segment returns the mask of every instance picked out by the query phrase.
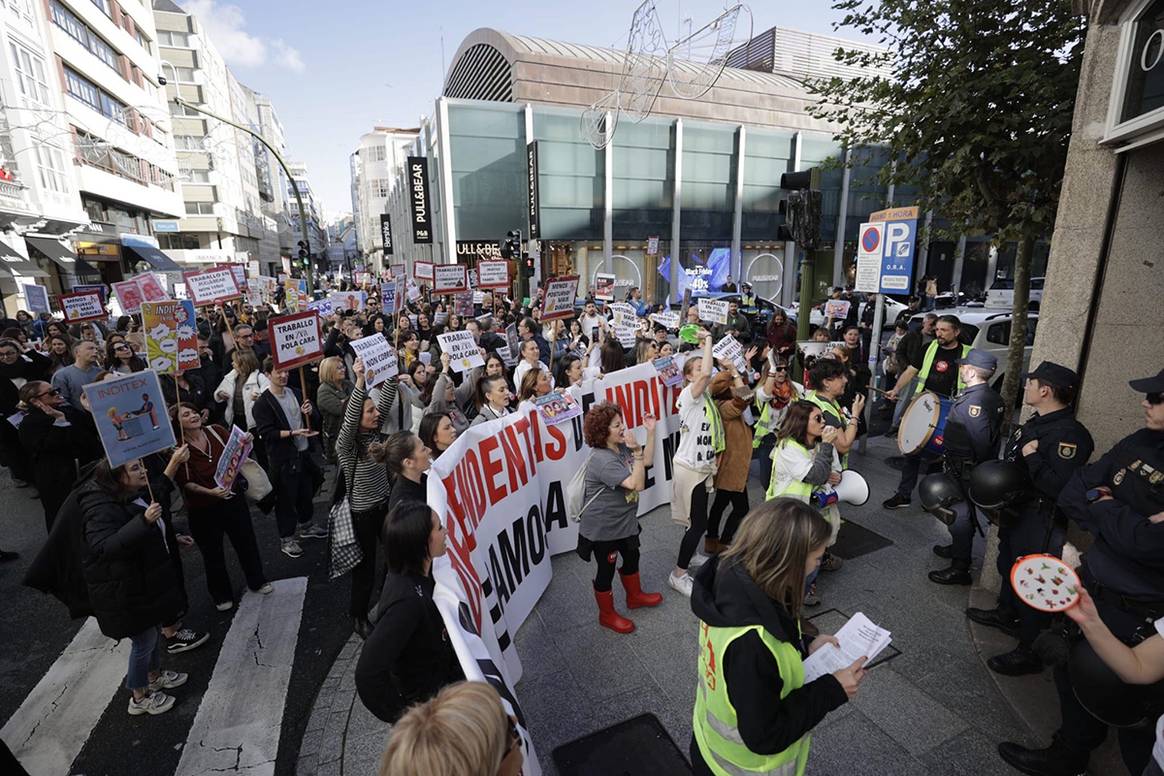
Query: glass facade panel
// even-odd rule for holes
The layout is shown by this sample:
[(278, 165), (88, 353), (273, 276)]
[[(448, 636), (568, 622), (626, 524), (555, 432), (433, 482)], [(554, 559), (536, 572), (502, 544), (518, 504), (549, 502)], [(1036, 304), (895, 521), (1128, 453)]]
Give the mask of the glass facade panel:
[(613, 240), (643, 240), (653, 235), (669, 239), (672, 219), (674, 180), (674, 136), (673, 121), (649, 118), (640, 123), (624, 122), (618, 128), (613, 145)]
[(794, 135), (790, 132), (768, 132), (749, 128), (746, 135), (741, 227), (741, 239), (745, 241), (753, 240), (776, 241), (779, 226), (784, 223), (784, 217), (779, 214), (779, 204), (784, 194), (780, 188), (780, 179), (782, 174), (790, 171), (794, 150)]
[(854, 252), (860, 224), (868, 221), (869, 214), (887, 207), (887, 186), (879, 181), (879, 172), (889, 161), (887, 151), (883, 148), (861, 148), (852, 152), (851, 160), (850, 182), (848, 196), (848, 206), (844, 237), (845, 241), (854, 243)]
[[(534, 138), (538, 140), (541, 238), (551, 240), (601, 240), (603, 236), (603, 205), (604, 165), (603, 152), (595, 149), (583, 139), (579, 130), (579, 112), (556, 110), (534, 106)], [(516, 201), (523, 206), (526, 201), (523, 158), (522, 192)]]
[(685, 122), (683, 130), (682, 198), (681, 239), (717, 243), (725, 241), (730, 245), (734, 210), (736, 127), (705, 125)]
[[(522, 112), (519, 106), (450, 104), (448, 108), (453, 195), (457, 240), (503, 239), (507, 231), (518, 228), (526, 232), (526, 162)], [(430, 188), (435, 191), (439, 186), (439, 167), (430, 160)]]
[(801, 158), (800, 169), (805, 170), (828, 161), (837, 164), (823, 171), (821, 184), (822, 196), (821, 234), (822, 247), (831, 246), (835, 243), (837, 220), (840, 210), (840, 192), (843, 173), (839, 165), (842, 158), (842, 146), (827, 135), (817, 135), (803, 132), (801, 140)]

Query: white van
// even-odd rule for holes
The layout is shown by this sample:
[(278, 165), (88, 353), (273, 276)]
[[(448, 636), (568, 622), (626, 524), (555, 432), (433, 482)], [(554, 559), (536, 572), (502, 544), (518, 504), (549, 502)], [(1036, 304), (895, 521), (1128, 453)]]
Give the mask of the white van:
[[(992, 309), (1013, 309), (1014, 283), (1013, 279), (996, 279), (986, 295), (985, 307)], [(1034, 277), (1030, 279), (1029, 304), (1029, 309), (1037, 310), (1041, 302), (1045, 279), (1044, 277)]]

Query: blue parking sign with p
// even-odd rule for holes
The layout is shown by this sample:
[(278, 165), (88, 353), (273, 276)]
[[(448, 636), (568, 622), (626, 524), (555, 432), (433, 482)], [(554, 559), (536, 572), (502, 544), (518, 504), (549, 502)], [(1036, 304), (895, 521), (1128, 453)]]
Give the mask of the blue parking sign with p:
[(892, 294), (908, 294), (910, 290), (917, 233), (917, 208), (894, 208), (870, 214), (870, 221), (881, 221), (883, 225), (882, 239), (883, 243), (881, 272), (880, 277), (880, 292)]

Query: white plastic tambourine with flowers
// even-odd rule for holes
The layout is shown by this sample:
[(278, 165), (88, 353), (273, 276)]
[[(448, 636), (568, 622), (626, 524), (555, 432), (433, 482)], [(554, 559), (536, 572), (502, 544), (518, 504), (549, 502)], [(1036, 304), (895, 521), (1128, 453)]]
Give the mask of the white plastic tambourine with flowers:
[(1059, 612), (1074, 606), (1080, 599), (1080, 581), (1074, 570), (1058, 557), (1048, 554), (1036, 554), (1020, 557), (1013, 565), (1010, 576), (1011, 586), (1020, 600), (1035, 609), (1046, 612)]

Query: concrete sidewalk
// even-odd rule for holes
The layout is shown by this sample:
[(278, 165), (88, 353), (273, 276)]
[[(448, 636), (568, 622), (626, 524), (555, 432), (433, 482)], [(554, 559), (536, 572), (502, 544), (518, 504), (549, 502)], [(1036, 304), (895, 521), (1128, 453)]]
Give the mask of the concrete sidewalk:
[[(942, 587), (928, 581), (926, 573), (947, 563), (931, 554), (933, 544), (949, 542), (946, 529), (916, 506), (886, 514), (879, 505), (895, 488), (899, 473), (883, 461), (897, 452), (893, 439), (871, 438), (866, 455), (854, 454), (851, 465), (868, 479), (872, 494), (866, 506), (843, 508), (843, 517), (892, 541), (891, 545), (848, 561), (840, 571), (823, 576), (817, 587), (824, 604), (810, 614), (825, 633), (837, 629), (847, 616), (860, 611), (893, 633), (893, 646), (902, 653), (871, 670), (856, 699), (827, 717), (814, 733), (808, 773), (871, 775), (1014, 774), (996, 754), (996, 743), (1007, 740), (1043, 745), (1045, 725), (1036, 738), (1027, 723), (1058, 722), (1054, 704), (1024, 722), (1001, 692), (972, 637), (964, 613), (969, 593), (966, 587)], [(642, 575), (646, 588), (663, 592), (665, 600), (659, 608), (634, 611), (635, 633), (624, 637), (598, 626), (590, 582), (594, 569), (571, 553), (553, 558), (553, 581), (515, 639), (525, 672), (517, 688), (545, 774), (556, 773), (552, 760), (553, 748), (644, 712), (655, 713), (684, 752), (689, 742), (696, 673), (695, 621), (687, 600), (665, 585), (682, 533), (664, 506), (644, 517)], [(354, 637), (342, 651), (320, 692), (300, 750), (299, 776), (374, 775), (388, 729), (365, 710), (354, 693), (354, 669), (360, 643)], [(1050, 672), (1013, 685), (1042, 687), (1033, 697), (1046, 698)], [(763, 498), (759, 482), (750, 483), (753, 505)], [(1010, 646), (987, 641), (987, 656)], [(984, 541), (976, 541), (976, 564), (981, 562)]]

